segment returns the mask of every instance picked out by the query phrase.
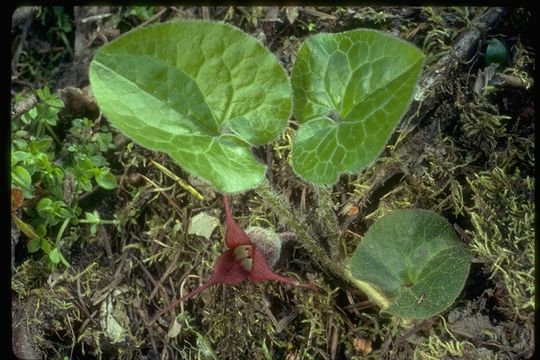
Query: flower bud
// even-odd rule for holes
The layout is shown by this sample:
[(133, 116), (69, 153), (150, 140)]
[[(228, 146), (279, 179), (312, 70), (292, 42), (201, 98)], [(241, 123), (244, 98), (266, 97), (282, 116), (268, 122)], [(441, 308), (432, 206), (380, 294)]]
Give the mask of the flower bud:
[(254, 245), (257, 249), (265, 258), (269, 266), (272, 267), (276, 264), (279, 259), (281, 250), (281, 241), (277, 234), (271, 229), (254, 226), (246, 229), (246, 233)]

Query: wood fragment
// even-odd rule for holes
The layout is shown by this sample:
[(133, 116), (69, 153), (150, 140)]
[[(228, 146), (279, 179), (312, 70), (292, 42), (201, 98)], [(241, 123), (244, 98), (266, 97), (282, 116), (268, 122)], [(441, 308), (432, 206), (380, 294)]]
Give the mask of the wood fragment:
[(312, 7), (300, 7), (299, 9), (305, 13), (310, 15), (315, 16), (324, 20), (337, 20), (337, 18), (335, 15), (329, 14), (319, 11)]
[(431, 109), (436, 107), (440, 103), (443, 96), (442, 92), (435, 90), (446, 83), (452, 72), (456, 70), (459, 65), (471, 61), (479, 46), (481, 38), (498, 24), (506, 13), (506, 9), (498, 7), (493, 7), (486, 10), (474, 19), (471, 26), (464, 29), (454, 42), (451, 51), (440, 59), (424, 73), (419, 82), (417, 90), (414, 96), (414, 100), (409, 111), (410, 116), (405, 123), (408, 125), (407, 132), (411, 132), (419, 124), (423, 121), (427, 114), (431, 113)]
[(11, 109), (11, 117), (12, 121), (19, 119), (21, 116), (33, 108), (37, 103), (37, 97), (33, 94), (32, 94), (20, 102), (13, 105)]
[(526, 89), (530, 89), (534, 84), (534, 79), (531, 78), (523, 79), (516, 76), (500, 73), (495, 73), (491, 79), (491, 83), (496, 86), (516, 88)]
[(203, 6), (202, 9), (202, 15), (203, 19), (207, 21), (210, 20), (210, 11), (208, 6)]
[(12, 54), (11, 61), (12, 79), (18, 77), (18, 72), (17, 70), (21, 53), (23, 49), (25, 43), (29, 28), (36, 14), (40, 7), (23, 6), (16, 9), (12, 16), (12, 25), (11, 30), (13, 35), (14, 30), (20, 27), (21, 31), (19, 36), (15, 38), (13, 42), (16, 46)]
[(135, 27), (130, 31), (132, 31), (136, 29), (144, 27), (149, 24), (155, 21), (161, 17), (167, 10), (169, 8), (165, 7), (149, 19)]

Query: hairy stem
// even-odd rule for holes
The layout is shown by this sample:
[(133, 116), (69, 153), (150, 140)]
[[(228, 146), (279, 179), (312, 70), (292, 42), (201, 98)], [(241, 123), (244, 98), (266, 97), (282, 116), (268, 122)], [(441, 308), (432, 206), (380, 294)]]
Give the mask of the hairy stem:
[(323, 186), (314, 186), (316, 206), (315, 214), (317, 219), (317, 223), (322, 225), (328, 242), (328, 248), (330, 252), (330, 256), (335, 259), (338, 255), (338, 249), (341, 233), (337, 217), (335, 213), (334, 204), (331, 196), (332, 192), (331, 187)]
[(307, 230), (307, 226), (299, 220), (287, 203), (283, 196), (274, 191), (268, 182), (265, 182), (254, 191), (269, 205), (277, 216), (285, 222), (292, 231), (296, 234), (298, 242), (307, 250), (318, 265), (324, 270), (339, 278), (345, 282), (359, 289), (363, 292), (378, 306), (383, 309), (389, 306), (388, 300), (379, 291), (369, 284), (355, 278), (347, 267), (340, 264), (330, 257), (316, 240), (311, 235)]

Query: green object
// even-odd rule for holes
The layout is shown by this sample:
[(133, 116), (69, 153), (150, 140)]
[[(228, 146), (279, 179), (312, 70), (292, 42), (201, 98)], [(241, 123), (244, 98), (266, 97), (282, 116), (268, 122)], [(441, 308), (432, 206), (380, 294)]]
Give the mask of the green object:
[(178, 315), (173, 321), (167, 333), (167, 335), (169, 338), (173, 338), (177, 337), (180, 333), (182, 329), (182, 327), (178, 320), (178, 318), (182, 315)]
[(500, 64), (498, 65), (503, 66), (508, 62), (509, 56), (508, 52), (505, 45), (499, 40), (495, 38), (493, 38), (487, 41), (487, 46), (485, 56), (486, 66), (494, 63)]
[(292, 163), (295, 172), (307, 180), (319, 184), (334, 184), (342, 173), (359, 171), (374, 162), (408, 108), (418, 79), (421, 72), (424, 56), (418, 48), (393, 36), (373, 30), (360, 29), (336, 34), (321, 34), (308, 39), (301, 47), (292, 71), (292, 83), (294, 98), (294, 115), (301, 125), (293, 142)]
[(111, 123), (134, 141), (150, 149), (166, 152), (187, 171), (208, 181), (221, 192), (236, 192), (251, 189), (263, 180), (266, 168), (256, 160), (250, 150), (250, 145), (264, 145), (279, 135), (287, 123), (291, 107), (291, 92), (286, 73), (273, 55), (252, 37), (234, 27), (222, 23), (203, 21), (179, 21), (151, 26), (130, 32), (98, 50), (90, 67), (90, 78), (93, 92), (100, 107)]
[(206, 213), (200, 213), (192, 217), (189, 225), (188, 234), (192, 234), (204, 237), (204, 238), (209, 239), (215, 228), (219, 225), (220, 221), (216, 217), (209, 215)]
[(49, 198), (45, 197), (40, 200), (36, 206), (36, 209), (39, 216), (45, 220), (47, 225), (53, 226), (60, 222), (62, 219), (66, 219), (71, 217), (70, 209), (68, 211), (66, 204), (62, 201), (54, 201)]
[(118, 184), (116, 179), (113, 174), (111, 174), (109, 169), (107, 168), (99, 168), (95, 176), (96, 183), (101, 187), (105, 189), (110, 190), (117, 188)]
[(11, 170), (11, 181), (13, 185), (18, 186), (29, 192), (31, 192), (33, 188), (32, 180), (30, 175), (26, 169), (20, 166), (14, 166)]
[(34, 253), (41, 249), (41, 239), (39, 238), (35, 238), (33, 239), (32, 239), (28, 242), (27, 247), (29, 253)]
[(58, 264), (60, 261), (60, 252), (58, 248), (55, 248), (51, 250), (48, 255), (50, 260), (53, 264)]
[(384, 311), (403, 318), (416, 319), (425, 319), (440, 313), (451, 305), (463, 289), (470, 267), (470, 255), (465, 246), (456, 235), (451, 225), (443, 218), (432, 212), (424, 210), (399, 210), (386, 215), (372, 225), (355, 251), (351, 260), (351, 272), (354, 277), (370, 284), (389, 300), (389, 305)]

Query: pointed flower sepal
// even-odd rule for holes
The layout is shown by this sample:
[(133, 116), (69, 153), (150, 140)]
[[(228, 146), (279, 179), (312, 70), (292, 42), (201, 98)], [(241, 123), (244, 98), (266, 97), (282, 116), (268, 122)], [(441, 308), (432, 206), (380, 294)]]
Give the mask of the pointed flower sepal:
[(311, 289), (317, 291), (318, 287), (312, 284), (303, 284), (299, 283), (293, 279), (273, 273), (264, 256), (257, 248), (246, 233), (235, 221), (232, 215), (232, 211), (229, 204), (229, 200), (224, 194), (223, 199), (225, 211), (226, 224), (225, 243), (228, 249), (217, 259), (213, 272), (211, 276), (206, 283), (172, 303), (157, 315), (152, 322), (163, 314), (167, 312), (182, 302), (198, 294), (213, 285), (218, 284), (226, 284), (235, 285), (249, 278), (252, 282), (258, 282), (266, 280), (273, 280), (292, 285)]

